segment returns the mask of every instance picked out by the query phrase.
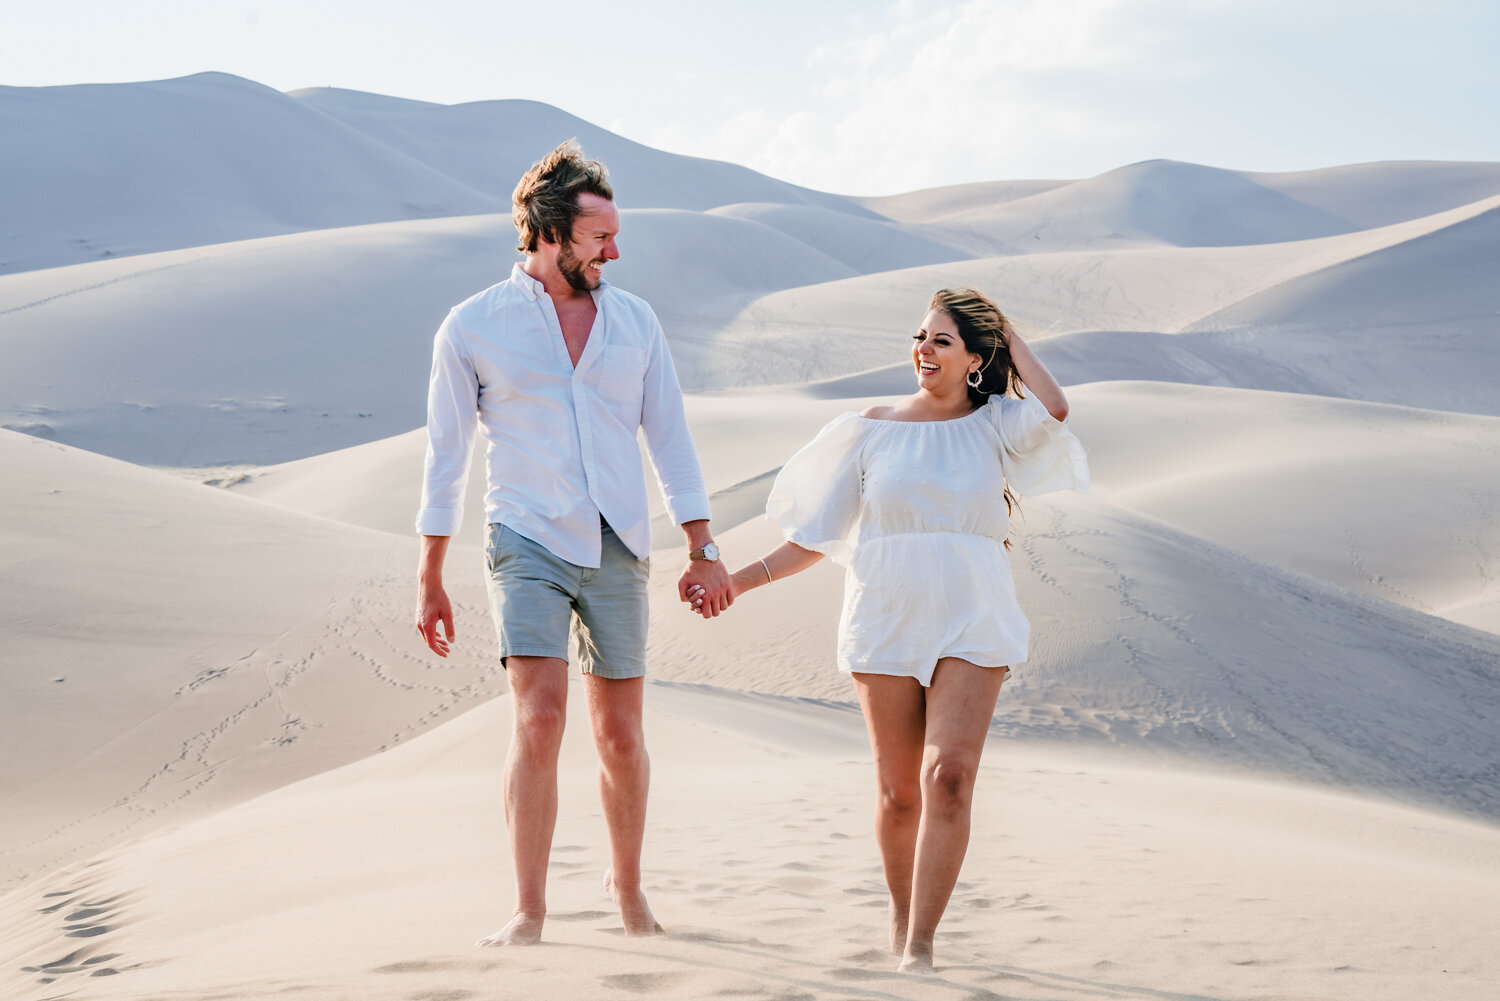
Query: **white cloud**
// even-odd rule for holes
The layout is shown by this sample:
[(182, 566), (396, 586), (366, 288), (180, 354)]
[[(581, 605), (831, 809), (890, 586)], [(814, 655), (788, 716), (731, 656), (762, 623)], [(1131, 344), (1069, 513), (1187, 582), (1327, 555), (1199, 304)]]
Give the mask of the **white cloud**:
[(756, 109), (737, 114), (705, 131), (680, 125), (657, 130), (648, 141), (667, 148), (698, 150), (803, 184), (837, 191), (877, 193), (975, 179), (1027, 175), (1042, 152), (1107, 138), (1133, 126), (1117, 113), (1100, 114), (1075, 94), (1053, 94), (1050, 84), (1065, 74), (1122, 72), (1170, 75), (1179, 71), (1164, 61), (1152, 18), (1133, 15), (1163, 6), (1160, 0), (978, 0), (924, 8), (904, 0), (888, 9), (876, 27), (806, 53), (803, 70), (808, 85), (799, 106), (779, 111)]

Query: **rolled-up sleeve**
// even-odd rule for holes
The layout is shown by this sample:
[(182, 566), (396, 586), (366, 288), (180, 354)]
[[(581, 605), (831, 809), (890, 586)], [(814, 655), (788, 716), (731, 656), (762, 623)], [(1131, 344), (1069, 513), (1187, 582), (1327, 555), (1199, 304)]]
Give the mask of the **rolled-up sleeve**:
[(462, 522), (464, 493), (467, 481), (477, 420), (479, 384), (472, 358), (466, 348), (455, 310), (449, 313), (435, 336), (428, 399), (427, 444), (421, 505), (416, 520), (416, 530), (421, 535), (451, 536), (456, 534)]
[(696, 449), (688, 427), (682, 393), (662, 328), (653, 313), (650, 323), (641, 420), (649, 456), (659, 482), (664, 501), (672, 520), (678, 524), (710, 518), (710, 506)]

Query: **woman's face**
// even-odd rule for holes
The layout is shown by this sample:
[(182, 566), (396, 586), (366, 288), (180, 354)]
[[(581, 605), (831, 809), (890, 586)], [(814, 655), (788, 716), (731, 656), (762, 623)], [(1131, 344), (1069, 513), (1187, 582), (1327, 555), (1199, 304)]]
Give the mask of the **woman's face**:
[(977, 368), (982, 359), (967, 350), (951, 317), (944, 311), (932, 310), (925, 317), (913, 340), (912, 356), (919, 386), (936, 395), (948, 395), (954, 392), (966, 392), (965, 385), (969, 373)]

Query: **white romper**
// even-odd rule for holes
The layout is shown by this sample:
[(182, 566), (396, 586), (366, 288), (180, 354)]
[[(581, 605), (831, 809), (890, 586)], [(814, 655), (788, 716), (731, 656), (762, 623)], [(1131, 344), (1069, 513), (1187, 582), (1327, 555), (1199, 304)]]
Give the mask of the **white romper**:
[(1089, 474), (1082, 444), (1031, 395), (1024, 398), (992, 396), (987, 404), (960, 418), (930, 422), (901, 422), (841, 414), (783, 466), (768, 498), (767, 516), (780, 524), (789, 542), (823, 553), (846, 567), (844, 600), (838, 635), (838, 664), (842, 671), (914, 677), (928, 687), (940, 657), (957, 657), (982, 666), (1014, 665), (1027, 659), (1029, 625), (1017, 602), (1008, 556), (1002, 544), (1011, 527), (1002, 492), (1006, 481), (1017, 495), (1087, 487)]

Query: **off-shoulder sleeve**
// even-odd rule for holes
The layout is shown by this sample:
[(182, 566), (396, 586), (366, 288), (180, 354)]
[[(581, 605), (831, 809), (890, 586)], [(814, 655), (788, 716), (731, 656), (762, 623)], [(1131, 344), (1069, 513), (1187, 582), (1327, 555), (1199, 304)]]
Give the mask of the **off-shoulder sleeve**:
[(992, 396), (987, 404), (1000, 439), (1003, 472), (1007, 483), (1019, 494), (1036, 494), (1065, 489), (1085, 490), (1089, 484), (1089, 472), (1084, 447), (1065, 423), (1054, 418), (1034, 395), (1023, 397)]
[(846, 566), (851, 559), (861, 500), (862, 468), (860, 453), (866, 430), (864, 423), (853, 412), (841, 415), (824, 427), (817, 436), (789, 459), (778, 474), (767, 501), (767, 517), (780, 525), (788, 541), (819, 552)]

